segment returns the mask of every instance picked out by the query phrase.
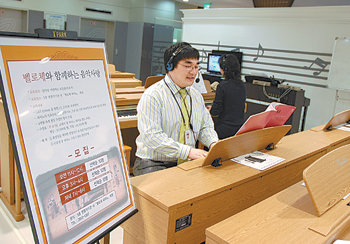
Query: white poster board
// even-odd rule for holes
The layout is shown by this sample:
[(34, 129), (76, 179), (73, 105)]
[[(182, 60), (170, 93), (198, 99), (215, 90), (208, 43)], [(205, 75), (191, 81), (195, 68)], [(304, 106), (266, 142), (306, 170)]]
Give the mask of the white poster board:
[(124, 154), (122, 140), (114, 103), (109, 84), (104, 44), (95, 42), (68, 41), (0, 36), (0, 49), (1, 91), (7, 117), (10, 121), (9, 130), (15, 144), (13, 146), (19, 171), (25, 188), (26, 201), (35, 240), (40, 243), (73, 243), (78, 242), (87, 243), (95, 240), (136, 212)]
[(61, 30), (65, 30), (66, 15), (53, 14), (49, 13), (45, 13), (46, 26), (44, 27), (47, 29)]
[(350, 39), (345, 37), (340, 38), (338, 36), (335, 41), (333, 51), (330, 70), (328, 78), (328, 84), (329, 88), (341, 90), (350, 90), (350, 66), (349, 62), (350, 56)]

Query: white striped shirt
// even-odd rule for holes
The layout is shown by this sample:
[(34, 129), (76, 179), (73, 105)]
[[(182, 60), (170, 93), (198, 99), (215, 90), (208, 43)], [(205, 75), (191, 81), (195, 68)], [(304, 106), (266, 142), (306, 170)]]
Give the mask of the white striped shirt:
[[(138, 129), (140, 134), (136, 139), (136, 143), (137, 147), (136, 156), (145, 159), (149, 159), (157, 161), (175, 161), (178, 159), (187, 159), (191, 148), (196, 145), (187, 145), (179, 143), (179, 132), (182, 118), (181, 112), (179, 107), (181, 96), (179, 92), (180, 87), (173, 82), (167, 74), (164, 79), (154, 84), (145, 91), (140, 100), (137, 107)], [(189, 114), (191, 114), (190, 123), (192, 123), (195, 140), (198, 140), (208, 147), (214, 142), (219, 141), (214, 128), (213, 122), (208, 110), (206, 109), (202, 95), (193, 87), (186, 88), (188, 94), (186, 98), (189, 109)], [(178, 104), (176, 102), (172, 93), (174, 94)], [(191, 106), (191, 99), (192, 101), (192, 109)]]

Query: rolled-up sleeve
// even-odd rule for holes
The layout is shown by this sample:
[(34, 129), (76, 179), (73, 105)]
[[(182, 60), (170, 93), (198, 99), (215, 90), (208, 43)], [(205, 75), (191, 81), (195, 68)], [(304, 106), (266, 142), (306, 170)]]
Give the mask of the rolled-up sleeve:
[(204, 107), (203, 112), (203, 116), (202, 125), (200, 131), (198, 140), (208, 147), (213, 143), (218, 141), (219, 140), (216, 132), (214, 129), (214, 124), (210, 114), (208, 110)]

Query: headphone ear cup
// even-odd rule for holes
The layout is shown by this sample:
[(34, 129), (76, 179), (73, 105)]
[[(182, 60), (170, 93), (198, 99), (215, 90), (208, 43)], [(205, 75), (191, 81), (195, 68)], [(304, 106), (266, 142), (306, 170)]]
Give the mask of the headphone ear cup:
[(166, 67), (168, 71), (172, 71), (173, 69), (173, 63), (168, 62), (166, 66)]
[(166, 65), (166, 67), (167, 71), (172, 71), (174, 68), (173, 60), (174, 58), (174, 54), (173, 54), (168, 61)]
[(227, 73), (228, 69), (226, 65), (222, 65), (222, 69), (225, 73), (226, 71)]

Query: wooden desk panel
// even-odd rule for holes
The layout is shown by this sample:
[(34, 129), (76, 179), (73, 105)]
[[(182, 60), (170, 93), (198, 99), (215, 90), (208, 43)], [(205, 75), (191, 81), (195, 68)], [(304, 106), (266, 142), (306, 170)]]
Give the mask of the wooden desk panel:
[[(338, 227), (326, 238), (315, 232), (308, 230), (308, 227), (317, 220), (317, 215), (306, 188), (299, 183), (287, 189), (215, 225), (207, 229), (206, 234), (206, 243), (212, 244), (217, 243), (281, 243), (285, 242), (290, 243), (328, 243), (338, 231), (343, 231), (338, 235), (345, 239), (349, 234), (345, 223)], [(297, 137), (301, 134), (299, 147), (309, 144), (317, 144), (322, 142), (330, 145), (326, 149), (327, 153), (342, 145), (350, 144), (350, 133), (342, 130), (320, 131), (311, 130), (306, 132), (295, 134), (284, 138), (283, 142), (281, 142), (281, 147), (283, 144), (292, 146), (291, 151), (298, 147), (295, 140), (288, 142), (293, 136)], [(275, 154), (276, 150), (270, 153)], [(349, 217), (346, 221), (350, 221)]]
[[(326, 135), (312, 131), (307, 131), (290, 135), (283, 138), (274, 150), (267, 153), (285, 158), (284, 162), (264, 171), (260, 171), (229, 161), (224, 162), (222, 167), (216, 168), (212, 166), (185, 171), (177, 167), (140, 176), (131, 179), (137, 201), (149, 203), (146, 208), (144, 204), (137, 205), (140, 212), (122, 225), (132, 243), (160, 243), (159, 241), (165, 239), (167, 243), (202, 243), (205, 239), (205, 228), (243, 210), (301, 180), (303, 170), (309, 165), (328, 151), (331, 145), (336, 146), (339, 141), (344, 142), (350, 140), (350, 133), (335, 133)], [(175, 232), (175, 226), (176, 220), (191, 215), (192, 222), (190, 226)], [(158, 210), (166, 214), (160, 219), (150, 219), (146, 216), (152, 216), (151, 212), (155, 214)], [(156, 231), (155, 223), (162, 220), (166, 225), (166, 229)]]
[(119, 121), (120, 129), (135, 128), (137, 127), (137, 119), (132, 119), (134, 120), (127, 120)]
[[(332, 243), (337, 236), (345, 238), (348, 234), (347, 231), (349, 224), (350, 217), (347, 218), (340, 224), (329, 234), (324, 236), (307, 228), (314, 224), (318, 219), (314, 206), (306, 188), (300, 182), (292, 186), (261, 202), (221, 222), (207, 229), (206, 234), (207, 238), (206, 243), (212, 244), (219, 243), (314, 243)], [(349, 200), (340, 203), (344, 205)], [(324, 214), (333, 214), (329, 212)], [(345, 206), (339, 205), (340, 208)]]

